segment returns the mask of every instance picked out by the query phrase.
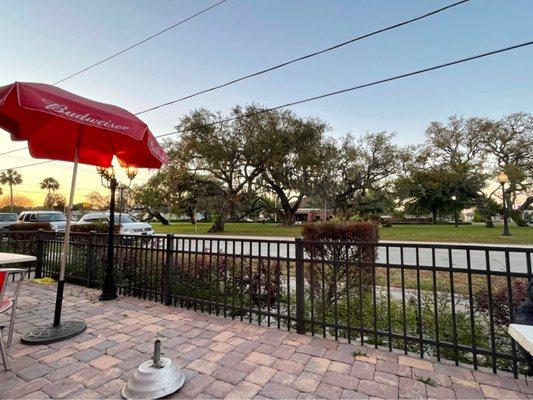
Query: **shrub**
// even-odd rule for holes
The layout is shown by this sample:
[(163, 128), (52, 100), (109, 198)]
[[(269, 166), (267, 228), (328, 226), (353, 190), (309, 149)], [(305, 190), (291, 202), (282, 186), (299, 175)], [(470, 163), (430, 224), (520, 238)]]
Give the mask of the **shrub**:
[[(180, 297), (203, 300), (202, 304), (214, 302), (218, 311), (220, 304), (233, 304), (237, 307), (246, 308), (250, 307), (254, 309), (259, 308), (273, 307), (277, 304), (280, 285), (278, 277), (280, 273), (280, 267), (278, 263), (264, 260), (260, 262), (254, 260), (242, 259), (227, 255), (222, 252), (210, 253), (209, 248), (204, 248), (205, 253), (183, 260), (176, 259), (174, 275), (174, 286), (173, 293)], [(234, 311), (232, 315), (238, 315), (239, 311)], [(192, 306), (194, 301), (187, 303)]]
[[(71, 232), (82, 233), (88, 233), (92, 231), (99, 233), (108, 233), (109, 224), (101, 223), (90, 223), (88, 224), (75, 224), (71, 225)], [(120, 225), (116, 224), (114, 230), (115, 234), (120, 233)]]
[(339, 222), (327, 221), (322, 222), (307, 223), (302, 226), (302, 235), (305, 241), (327, 241), (332, 242), (336, 241), (343, 242), (378, 242), (378, 231), (376, 223), (368, 222), (359, 222), (343, 221)]
[(42, 223), (34, 223), (12, 224), (8, 229), (10, 233), (8, 234), (7, 251), (17, 253), (35, 255), (37, 246), (38, 230), (41, 229), (47, 231), (52, 231), (51, 223), (44, 222)]
[[(500, 325), (508, 325), (510, 321), (509, 297), (507, 284), (502, 283), (500, 284), (494, 284), (492, 291), (492, 308), (494, 320), (494, 323)], [(511, 284), (512, 294), (511, 303), (514, 311), (527, 297), (527, 281), (520, 279), (514, 279)], [(487, 289), (483, 290), (475, 294), (475, 306), (477, 311), (484, 312), (489, 312), (490, 303)]]
[(392, 227), (392, 223), (389, 221), (385, 219), (381, 219), (381, 223), (382, 227), (387, 228), (388, 228)]
[(323, 303), (321, 307), (330, 307), (332, 303), (346, 296), (360, 296), (361, 292), (367, 291), (372, 282), (373, 266), (376, 256), (376, 245), (365, 245), (364, 243), (374, 243), (378, 241), (378, 231), (377, 224), (370, 222), (345, 222), (321, 222), (305, 224), (302, 231), (305, 242), (305, 249), (309, 255), (311, 262), (304, 271), (308, 283), (307, 290), (312, 291), (315, 298)]
[(36, 231), (40, 229), (47, 231), (52, 231), (52, 227), (50, 223), (46, 222), (38, 222), (34, 223), (24, 223), (14, 224), (9, 226), (9, 231), (16, 232), (25, 231), (27, 232), (32, 231)]

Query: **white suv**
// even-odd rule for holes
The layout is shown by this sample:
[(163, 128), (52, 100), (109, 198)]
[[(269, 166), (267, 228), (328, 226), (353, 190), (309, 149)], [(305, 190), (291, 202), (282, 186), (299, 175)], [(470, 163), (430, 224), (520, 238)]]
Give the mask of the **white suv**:
[(66, 218), (63, 212), (53, 211), (22, 211), (18, 218), (18, 223), (32, 223), (47, 222), (51, 225), (53, 230), (57, 232), (64, 232), (66, 224)]
[[(120, 224), (120, 234), (129, 235), (154, 235), (153, 227), (149, 224), (144, 222), (140, 222), (129, 214), (125, 213), (119, 214), (115, 213), (115, 224)], [(109, 219), (110, 213), (99, 212), (101, 213), (89, 213), (84, 215), (76, 224), (80, 225), (84, 224), (99, 223), (109, 223)], [(119, 216), (120, 214), (120, 222), (119, 220)]]

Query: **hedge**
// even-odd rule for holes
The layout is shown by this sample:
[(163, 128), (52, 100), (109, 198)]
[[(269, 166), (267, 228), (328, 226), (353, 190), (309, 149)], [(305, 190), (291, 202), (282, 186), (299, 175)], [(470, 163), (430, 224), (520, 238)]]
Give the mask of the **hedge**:
[(16, 223), (9, 226), (8, 229), (10, 231), (36, 231), (40, 229), (47, 231), (51, 231), (53, 230), (51, 224), (47, 222), (38, 222), (34, 223)]
[(305, 241), (328, 241), (351, 242), (376, 242), (379, 240), (377, 224), (372, 222), (359, 222), (343, 221), (339, 222), (331, 221), (305, 223), (302, 228), (302, 235)]
[[(80, 233), (88, 233), (92, 231), (99, 233), (108, 233), (109, 228), (109, 224), (103, 223), (91, 223), (87, 224), (75, 224), (71, 225), (71, 232)], [(120, 225), (116, 224), (114, 228), (115, 235), (116, 234), (120, 233)]]

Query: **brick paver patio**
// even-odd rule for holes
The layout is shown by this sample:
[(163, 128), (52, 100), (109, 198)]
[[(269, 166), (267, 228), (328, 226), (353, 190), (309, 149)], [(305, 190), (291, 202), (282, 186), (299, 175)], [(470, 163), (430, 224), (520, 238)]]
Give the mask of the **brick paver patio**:
[[(65, 319), (84, 319), (89, 327), (86, 333), (70, 340), (46, 346), (28, 346), (20, 344), (20, 333), (34, 326), (52, 321), (55, 287), (30, 283), (22, 289), (16, 328), (17, 334), (10, 352), (12, 371), (0, 373), (0, 399), (31, 398), (120, 398), (120, 391), (132, 372), (141, 362), (150, 358), (157, 331), (163, 342), (163, 352), (185, 371), (187, 381), (183, 388), (169, 398), (229, 398), (233, 399), (338, 398), (350, 399), (373, 398), (526, 398), (533, 397), (533, 384), (529, 385), (522, 379), (482, 372), (375, 349), (277, 330), (223, 318), (127, 297), (120, 297), (118, 301), (98, 302), (98, 291), (67, 285), (63, 315)], [(429, 376), (435, 386), (423, 383)]]

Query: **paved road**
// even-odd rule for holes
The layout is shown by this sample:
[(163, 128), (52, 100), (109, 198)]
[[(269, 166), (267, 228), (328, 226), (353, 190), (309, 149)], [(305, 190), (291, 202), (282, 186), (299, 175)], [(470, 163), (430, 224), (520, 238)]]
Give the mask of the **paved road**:
[[(524, 273), (528, 271), (528, 256), (530, 266), (533, 266), (533, 245), (510, 246), (494, 244), (488, 245), (483, 245), (471, 243), (435, 243), (435, 245), (447, 245), (460, 247), (451, 250), (447, 248), (434, 250), (435, 266), (464, 270), (468, 268), (467, 251), (464, 247), (470, 247), (470, 268), (477, 270), (506, 271), (507, 267), (506, 258), (506, 251), (508, 251), (508, 267), (511, 272)], [(185, 240), (178, 240), (178, 250), (186, 250), (199, 251), (211, 249), (228, 254), (243, 254), (256, 256), (288, 258), (295, 258), (294, 237), (237, 236), (177, 235)], [(383, 245), (378, 247), (377, 263), (387, 264), (387, 247), (388, 249), (388, 264), (401, 264), (408, 265), (433, 266), (433, 255), (431, 249), (418, 246), (426, 246), (432, 244), (427, 242), (412, 242), (382, 241)], [(479, 249), (484, 246), (490, 246), (492, 250)], [(404, 244), (403, 251), (398, 247), (400, 243)], [(418, 251), (418, 264), (417, 261), (417, 249)]]

